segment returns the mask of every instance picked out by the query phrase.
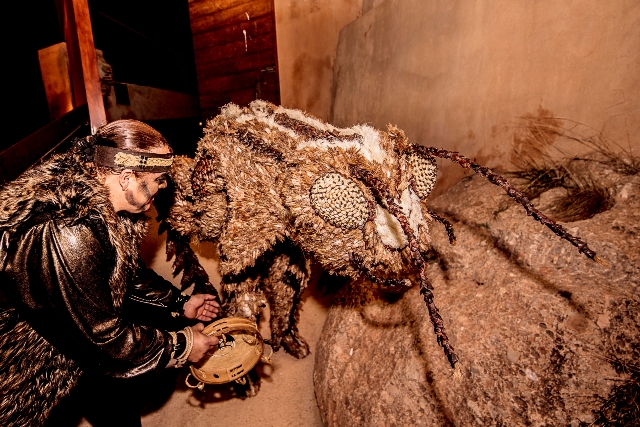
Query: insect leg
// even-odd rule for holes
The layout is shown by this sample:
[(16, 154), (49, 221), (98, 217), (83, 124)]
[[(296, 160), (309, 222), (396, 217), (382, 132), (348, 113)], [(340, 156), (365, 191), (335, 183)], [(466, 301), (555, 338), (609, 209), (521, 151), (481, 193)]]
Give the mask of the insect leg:
[(456, 239), (453, 228), (452, 224), (447, 220), (434, 212), (428, 210), (428, 214), (435, 220), (439, 222), (444, 225), (451, 245), (455, 245), (456, 243)]
[(384, 201), (390, 213), (397, 218), (409, 242), (409, 245), (414, 263), (420, 270), (420, 291), (425, 301), (438, 343), (442, 348), (452, 368), (454, 368), (459, 359), (450, 343), (446, 334), (443, 321), (433, 300), (432, 286), (426, 274), (426, 263), (419, 249), (419, 244), (413, 231), (410, 226), (407, 218), (404, 214), (401, 208), (395, 201), (384, 183), (379, 180), (370, 172), (364, 169), (351, 165), (350, 170), (351, 174), (361, 180), (380, 199)]

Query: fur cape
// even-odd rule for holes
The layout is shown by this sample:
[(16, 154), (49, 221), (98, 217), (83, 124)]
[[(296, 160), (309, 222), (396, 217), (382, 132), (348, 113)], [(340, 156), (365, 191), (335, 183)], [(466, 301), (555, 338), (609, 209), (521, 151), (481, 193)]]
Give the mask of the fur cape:
[[(120, 307), (125, 295), (127, 283), (134, 275), (137, 267), (137, 256), (142, 239), (146, 233), (147, 225), (145, 215), (129, 216), (117, 214), (109, 201), (106, 187), (96, 180), (94, 171), (85, 167), (77, 154), (70, 152), (57, 155), (26, 172), (17, 179), (0, 188), (0, 271), (4, 264), (11, 241), (19, 238), (20, 226), (44, 209), (56, 217), (72, 222), (89, 216), (101, 220), (107, 229), (110, 242), (116, 254), (116, 261), (110, 279), (111, 293), (116, 307)], [(23, 320), (14, 308), (0, 308), (0, 426), (38, 426), (44, 423), (51, 410), (76, 384), (81, 372), (77, 364), (59, 352)]]

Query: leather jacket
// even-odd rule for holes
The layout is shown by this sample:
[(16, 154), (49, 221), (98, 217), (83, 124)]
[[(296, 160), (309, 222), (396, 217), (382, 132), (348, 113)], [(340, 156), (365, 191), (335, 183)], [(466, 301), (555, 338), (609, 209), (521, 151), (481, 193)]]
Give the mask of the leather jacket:
[[(109, 283), (116, 256), (103, 225), (95, 217), (71, 222), (48, 215), (41, 215), (24, 225), (15, 238), (7, 232), (3, 233), (0, 261), (0, 275), (7, 298), (29, 324), (58, 350), (78, 363), (83, 370), (97, 371), (113, 377), (129, 377), (164, 368), (170, 360), (172, 341), (168, 333), (148, 325), (159, 324), (166, 326), (171, 318), (172, 304), (180, 294), (174, 286), (141, 264), (127, 289), (122, 307), (116, 305)], [(131, 322), (138, 309), (144, 311), (147, 325)], [(138, 323), (144, 316), (136, 316)]]

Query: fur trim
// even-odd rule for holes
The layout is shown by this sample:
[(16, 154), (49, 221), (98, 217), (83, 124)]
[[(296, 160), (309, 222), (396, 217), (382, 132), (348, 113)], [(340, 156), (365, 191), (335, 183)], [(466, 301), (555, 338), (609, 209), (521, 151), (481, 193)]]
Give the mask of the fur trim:
[(66, 358), (36, 332), (26, 322), (21, 321), (14, 309), (0, 311), (0, 352), (2, 359), (0, 366), (0, 426), (40, 426), (45, 422), (54, 406), (64, 398), (76, 384), (80, 375), (80, 370), (75, 362)]
[(53, 213), (58, 217), (74, 221), (88, 217), (99, 218), (106, 226), (110, 241), (116, 252), (116, 264), (110, 279), (110, 286), (115, 305), (119, 307), (123, 300), (127, 284), (137, 267), (137, 257), (133, 254), (138, 254), (140, 245), (147, 229), (146, 215), (120, 215), (115, 212), (108, 198), (107, 190), (90, 172), (82, 166), (72, 153), (61, 154), (56, 155), (46, 162), (27, 171), (17, 179), (5, 185), (0, 191), (0, 232), (6, 231), (12, 234), (22, 224), (35, 214), (34, 209), (44, 205), (47, 212)]

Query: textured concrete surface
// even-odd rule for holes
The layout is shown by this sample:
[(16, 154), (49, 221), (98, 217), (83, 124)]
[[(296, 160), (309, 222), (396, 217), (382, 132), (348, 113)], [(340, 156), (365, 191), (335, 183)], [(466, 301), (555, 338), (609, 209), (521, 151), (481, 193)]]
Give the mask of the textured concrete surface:
[[(436, 2), (420, 0), (368, 1), (362, 4), (366, 13), (341, 29), (333, 70), (332, 103), (328, 121), (337, 126), (351, 126), (357, 123), (368, 123), (380, 130), (390, 123), (404, 130), (411, 142), (455, 150), (491, 167), (508, 164), (520, 140), (513, 134), (521, 115), (561, 117), (588, 125), (624, 147), (640, 151), (640, 48), (640, 9), (636, 0), (612, 2), (585, 0), (570, 2), (507, 0), (487, 2), (481, 0)], [(438, 192), (458, 182), (464, 173), (456, 165), (444, 165), (439, 176)]]
[(277, 34), (278, 62), (280, 84), (281, 104), (286, 107), (300, 109), (323, 120), (327, 120), (332, 97), (331, 86), (339, 32), (344, 26), (361, 15), (363, 0), (298, 0), (294, 1), (274, 0)]

